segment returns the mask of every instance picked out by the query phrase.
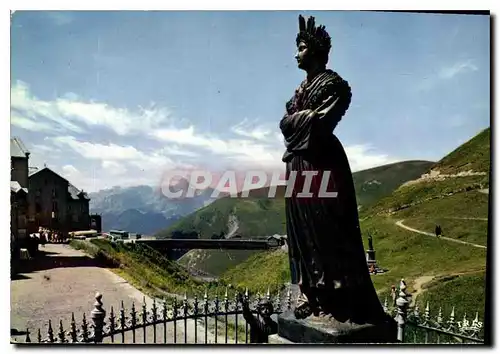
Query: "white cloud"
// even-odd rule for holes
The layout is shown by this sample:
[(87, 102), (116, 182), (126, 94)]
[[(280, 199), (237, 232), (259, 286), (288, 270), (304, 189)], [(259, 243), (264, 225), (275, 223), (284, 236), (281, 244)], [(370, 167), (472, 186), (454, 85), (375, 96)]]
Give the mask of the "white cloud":
[(23, 116), (15, 112), (11, 112), (11, 125), (13, 125), (28, 131), (37, 132), (53, 132), (56, 128), (52, 125), (46, 122), (36, 120), (26, 116)]
[(351, 146), (344, 147), (349, 161), (350, 167), (352, 172), (360, 171), (378, 166), (392, 163), (400, 161), (400, 160), (391, 157), (386, 154), (374, 153), (372, 147), (368, 145), (351, 145)]
[(234, 133), (241, 136), (258, 140), (264, 140), (268, 139), (272, 132), (271, 129), (267, 128), (263, 126), (251, 127), (252, 124), (245, 118), (242, 122), (232, 127), (231, 130)]
[(85, 101), (73, 93), (68, 93), (55, 100), (47, 101), (39, 99), (30, 92), (29, 85), (18, 80), (11, 89), (11, 108), (18, 112), (15, 121), (21, 127), (26, 126), (26, 120), (39, 121), (49, 125), (55, 130), (58, 125), (72, 133), (84, 133), (88, 128), (103, 127), (110, 129), (119, 135), (144, 134), (153, 129), (157, 129), (168, 122), (170, 114), (166, 108), (155, 108), (153, 104), (148, 108), (138, 107), (136, 111), (131, 111), (125, 108), (117, 108), (101, 102)]
[[(135, 112), (92, 101), (85, 101), (75, 93), (67, 93), (52, 101), (42, 100), (33, 95), (26, 84), (18, 82), (11, 88), (12, 104), (12, 125), (44, 135), (44, 144), (33, 144), (33, 163), (48, 162), (56, 172), (58, 167), (77, 187), (92, 191), (115, 186), (127, 186), (145, 184), (154, 185), (160, 182), (163, 173), (168, 169), (197, 167), (210, 165), (220, 169), (263, 169), (269, 171), (284, 170), (285, 164), (281, 161), (285, 148), (282, 135), (277, 126), (264, 125), (246, 119), (220, 134), (208, 134), (196, 128), (193, 124), (180, 126), (181, 119), (171, 119), (169, 111), (164, 107), (140, 108)], [(353, 171), (397, 161), (384, 154), (376, 153), (367, 145), (346, 146), (346, 151)], [(107, 127), (120, 136), (140, 134), (141, 146), (155, 146), (162, 142), (162, 148), (138, 148), (133, 137), (126, 146), (116, 143), (111, 133), (107, 135), (108, 143), (90, 142), (77, 135), (87, 129), (91, 132), (98, 127)]]
[(478, 67), (474, 64), (472, 60), (468, 59), (470, 60), (462, 61), (458, 62), (448, 67), (442, 68), (439, 74), (439, 77), (443, 79), (451, 79), (456, 76), (462, 73), (464, 73), (472, 71), (477, 71)]
[(103, 160), (101, 163), (102, 168), (106, 170), (110, 175), (119, 176), (127, 172), (127, 169), (120, 163), (115, 161), (109, 160)]

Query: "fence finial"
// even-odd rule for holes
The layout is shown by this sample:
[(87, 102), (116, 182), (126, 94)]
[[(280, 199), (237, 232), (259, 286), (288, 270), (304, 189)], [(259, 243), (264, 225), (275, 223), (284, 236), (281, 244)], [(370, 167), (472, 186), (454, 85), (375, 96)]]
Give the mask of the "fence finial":
[(402, 343), (404, 339), (404, 330), (406, 321), (407, 309), (409, 302), (407, 299), (408, 295), (406, 292), (406, 285), (403, 278), (402, 280), (401, 278), (398, 297), (396, 300), (397, 312), (395, 319), (398, 327), (397, 334), (397, 340)]
[(71, 328), (70, 333), (70, 335), (72, 343), (76, 343), (77, 341), (77, 334), (76, 323), (75, 319), (74, 312), (72, 312), (70, 328)]
[(49, 318), (48, 325), (48, 338), (50, 343), (54, 343), (53, 331), (51, 321)]
[(60, 343), (65, 343), (66, 341), (65, 336), (65, 332), (63, 326), (62, 320), (60, 320), (59, 331), (58, 335)]
[(94, 343), (98, 343), (102, 342), (103, 330), (104, 324), (104, 320), (106, 315), (106, 311), (103, 308), (102, 298), (102, 294), (98, 292), (95, 296), (96, 301), (94, 304), (94, 308), (91, 313), (91, 318), (94, 323)]
[(26, 329), (26, 333), (25, 342), (27, 343), (31, 343), (30, 333), (28, 328)]
[(453, 329), (455, 325), (455, 308), (453, 305), (452, 310), (450, 315), (450, 319), (448, 321), (448, 330), (453, 330)]
[(441, 325), (443, 320), (442, 315), (442, 307), (439, 307), (439, 311), (437, 317), (437, 323), (440, 327)]
[(426, 308), (425, 307), (424, 317), (425, 323), (429, 322), (430, 318), (430, 306), (429, 301), (427, 301)]

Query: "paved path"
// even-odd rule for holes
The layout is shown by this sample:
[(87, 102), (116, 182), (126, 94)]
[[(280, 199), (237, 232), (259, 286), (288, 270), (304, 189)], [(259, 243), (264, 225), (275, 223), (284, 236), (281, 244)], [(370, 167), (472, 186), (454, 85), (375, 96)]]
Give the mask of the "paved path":
[[(11, 329), (23, 332), (29, 327), (32, 341), (36, 341), (36, 332), (40, 327), (43, 338), (47, 335), (48, 319), (51, 319), (55, 337), (59, 328), (59, 321), (62, 320), (65, 330), (70, 330), (71, 313), (74, 312), (77, 324), (81, 324), (82, 314), (85, 313), (90, 324), (90, 313), (93, 308), (95, 292), (103, 293), (104, 308), (107, 312), (106, 323), (112, 305), (116, 314), (123, 299), (128, 316), (133, 301), (139, 311), (144, 297), (149, 310), (153, 301), (126, 282), (125, 280), (106, 269), (99, 267), (94, 260), (83, 253), (68, 246), (60, 244), (55, 245), (49, 244), (40, 250), (47, 253), (25, 264), (20, 275), (11, 281)], [(188, 342), (194, 343), (194, 331), (195, 321), (188, 319)], [(177, 328), (178, 343), (184, 342), (184, 321), (178, 321)], [(167, 343), (173, 342), (173, 323), (168, 323), (167, 328)], [(157, 326), (157, 343), (163, 343), (163, 326)], [(204, 338), (204, 327), (198, 323), (197, 328), (199, 342)], [(149, 327), (146, 334), (148, 343), (153, 343), (153, 329)], [(143, 342), (143, 330), (137, 330), (135, 340), (139, 343)], [(25, 335), (21, 334), (12, 336), (12, 341), (24, 342)], [(125, 343), (131, 343), (132, 333), (127, 333)], [(209, 342), (213, 342), (215, 335), (209, 331)], [(218, 343), (224, 343), (224, 337), (219, 334)], [(121, 341), (121, 337), (115, 339), (115, 343)]]
[[(394, 223), (397, 225), (397, 226), (413, 232), (429, 236), (436, 238), (436, 235), (432, 233), (426, 232), (412, 228), (407, 226), (402, 223), (405, 220), (400, 220)], [(441, 239), (453, 242), (469, 245), (474, 247), (486, 249), (488, 247), (481, 245), (472, 243), (455, 239), (441, 236), (438, 238)]]

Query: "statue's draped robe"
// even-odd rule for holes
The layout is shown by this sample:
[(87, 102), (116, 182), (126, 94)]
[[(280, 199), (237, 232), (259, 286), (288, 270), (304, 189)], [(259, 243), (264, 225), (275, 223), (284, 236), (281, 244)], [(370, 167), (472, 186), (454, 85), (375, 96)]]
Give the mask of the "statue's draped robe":
[[(358, 217), (356, 197), (350, 167), (344, 150), (340, 142), (333, 134), (334, 129), (348, 108), (351, 100), (351, 91), (348, 83), (332, 70), (326, 70), (313, 78), (310, 82), (304, 81), (296, 91), (294, 97), (286, 104), (286, 113), (279, 124), (285, 139), (286, 152), (283, 157), (286, 167), (287, 180), (291, 183), (291, 174), (297, 173), (292, 195), (286, 199), (286, 223), (292, 283), (299, 284), (301, 291), (307, 298), (310, 305), (332, 315), (338, 320), (350, 319), (359, 322), (373, 322), (385, 316), (371, 281), (363, 247)], [(317, 175), (313, 177), (309, 191), (313, 193), (312, 198), (300, 197), (305, 179), (302, 175), (302, 171), (316, 171)], [(320, 196), (321, 182), (325, 171), (330, 171), (326, 192), (337, 192), (337, 198)]]

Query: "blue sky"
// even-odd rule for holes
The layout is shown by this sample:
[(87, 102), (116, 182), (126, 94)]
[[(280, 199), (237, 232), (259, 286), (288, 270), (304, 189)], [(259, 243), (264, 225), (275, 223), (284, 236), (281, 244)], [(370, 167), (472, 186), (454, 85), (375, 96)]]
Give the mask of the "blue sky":
[[(284, 148), (278, 125), (286, 102), (304, 77), (294, 59), (298, 11), (198, 12), (44, 12), (15, 12), (11, 25), (11, 135), (19, 136), (32, 152), (31, 165), (41, 167), (44, 163), (88, 191), (111, 187), (161, 183), (162, 173), (168, 169), (201, 165), (220, 170), (238, 165), (250, 168), (283, 169), (281, 158)], [(486, 16), (325, 11), (301, 12), (315, 16), (317, 23), (325, 25), (332, 38), (329, 66), (350, 83), (353, 93), (352, 105), (334, 132), (345, 145), (353, 171), (402, 160), (423, 159), (436, 161), (489, 125), (490, 117), (490, 20)]]

